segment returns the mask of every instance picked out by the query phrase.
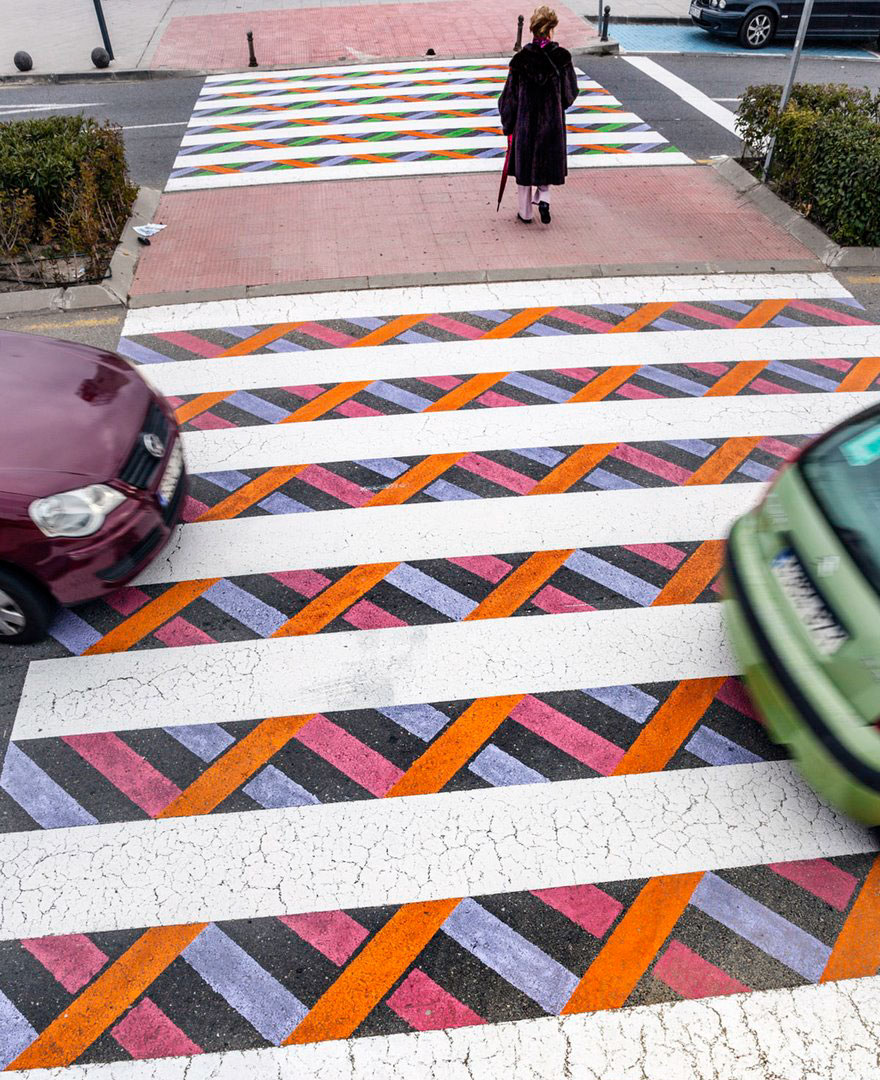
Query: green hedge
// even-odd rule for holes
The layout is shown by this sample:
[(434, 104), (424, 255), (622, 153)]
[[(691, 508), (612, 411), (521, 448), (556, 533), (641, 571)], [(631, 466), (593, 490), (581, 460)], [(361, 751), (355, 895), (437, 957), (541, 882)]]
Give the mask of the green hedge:
[(129, 215), (137, 192), (128, 176), (121, 130), (115, 125), (77, 116), (39, 118), (0, 124), (0, 258), (9, 261), (37, 252), (61, 258), (83, 256), (89, 276), (99, 275)]
[(745, 143), (744, 159), (757, 167), (772, 136), (776, 138), (770, 181), (780, 196), (823, 228), (837, 242), (846, 245), (880, 246), (880, 94), (836, 84), (797, 84), (785, 113), (778, 115), (782, 87), (771, 85), (751, 86), (746, 90), (737, 117), (737, 128)]

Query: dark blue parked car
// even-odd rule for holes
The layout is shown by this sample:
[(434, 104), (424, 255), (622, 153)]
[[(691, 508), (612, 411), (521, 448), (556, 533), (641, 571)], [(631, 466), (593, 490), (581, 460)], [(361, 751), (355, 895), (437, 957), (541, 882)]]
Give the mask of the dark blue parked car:
[[(762, 48), (777, 38), (791, 38), (795, 37), (804, 5), (803, 0), (690, 0), (690, 15), (693, 23), (703, 29), (718, 35), (736, 38), (742, 46), (752, 49)], [(807, 36), (813, 38), (869, 39), (880, 49), (880, 0), (815, 0)]]

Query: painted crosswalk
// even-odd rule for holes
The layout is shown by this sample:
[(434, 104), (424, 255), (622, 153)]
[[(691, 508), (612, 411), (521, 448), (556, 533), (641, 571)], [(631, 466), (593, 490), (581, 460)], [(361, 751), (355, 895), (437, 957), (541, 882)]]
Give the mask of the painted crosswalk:
[[(242, 74), (207, 78), (199, 96), (167, 186), (168, 191), (340, 179), (499, 171), (507, 148), (498, 117), (497, 99), (506, 78), (508, 59), (499, 58), (459, 63), (424, 61), (412, 64)], [(578, 72), (580, 96), (567, 114), (569, 164), (571, 168), (690, 164), (690, 160), (595, 82)]]
[[(610, 1047), (662, 1022), (654, 1063), (669, 1063), (719, 1017), (806, 1016), (818, 1000), (855, 1039), (866, 1039), (880, 950), (862, 931), (878, 919), (877, 838), (820, 804), (756, 722), (723, 631), (719, 577), (725, 532), (813, 433), (878, 399), (880, 329), (829, 274), (540, 282), (225, 301), (130, 312), (120, 348), (177, 408), (191, 477), (183, 523), (160, 558), (130, 585), (58, 618), (24, 681), (0, 788), (0, 1064), (90, 1080), (239, 1076), (396, 1077), (421, 1054), (426, 1075), (447, 1075), (468, 1054), (489, 1080), (560, 1076), (581, 1055), (584, 1076), (610, 1076), (585, 1049), (594, 1037)], [(199, 106), (339, 94), (338, 75), (356, 93), (409, 91), (426, 72), (386, 67), (209, 79)], [(491, 63), (442, 63), (430, 75), (474, 94), (493, 77)], [(761, 1062), (827, 1060), (820, 1033), (762, 1049)], [(718, 1040), (748, 1053), (757, 1037), (729, 1032)]]

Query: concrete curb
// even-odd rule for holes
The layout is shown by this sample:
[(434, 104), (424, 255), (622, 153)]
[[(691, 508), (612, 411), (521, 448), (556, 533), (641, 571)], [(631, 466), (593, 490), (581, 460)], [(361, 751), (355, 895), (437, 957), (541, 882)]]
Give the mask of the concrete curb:
[(89, 81), (98, 82), (103, 80), (116, 81), (137, 81), (174, 78), (197, 77), (204, 76), (208, 72), (195, 70), (149, 69), (128, 69), (112, 70), (107, 69), (90, 71), (62, 73), (39, 73), (29, 72), (16, 75), (10, 74), (0, 75), (0, 85), (31, 85), (60, 84)]
[(0, 294), (0, 317), (14, 315), (125, 306), (133, 279), (141, 247), (131, 227), (149, 222), (157, 209), (161, 194), (158, 190), (141, 187), (129, 218), (123, 230), (120, 241), (111, 260), (107, 279), (101, 283), (42, 289), (33, 289)]
[(880, 269), (880, 247), (845, 247), (837, 244), (820, 229), (778, 197), (772, 190), (730, 157), (723, 157), (713, 162), (712, 166), (719, 175), (734, 187), (740, 197), (752, 203), (770, 220), (782, 228), (806, 247), (828, 268), (853, 269)]
[[(615, 16), (612, 8), (609, 24), (610, 28), (617, 24), (658, 25), (693, 25), (692, 20), (688, 17)], [(584, 16), (590, 24), (597, 24), (597, 17)]]

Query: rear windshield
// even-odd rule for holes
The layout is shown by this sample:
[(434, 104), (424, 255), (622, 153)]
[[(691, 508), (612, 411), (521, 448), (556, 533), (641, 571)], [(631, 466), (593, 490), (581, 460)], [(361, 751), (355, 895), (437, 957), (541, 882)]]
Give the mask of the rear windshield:
[(880, 416), (872, 415), (855, 421), (834, 432), (807, 449), (800, 459), (800, 468), (811, 492), (856, 563), (875, 588), (880, 592)]

